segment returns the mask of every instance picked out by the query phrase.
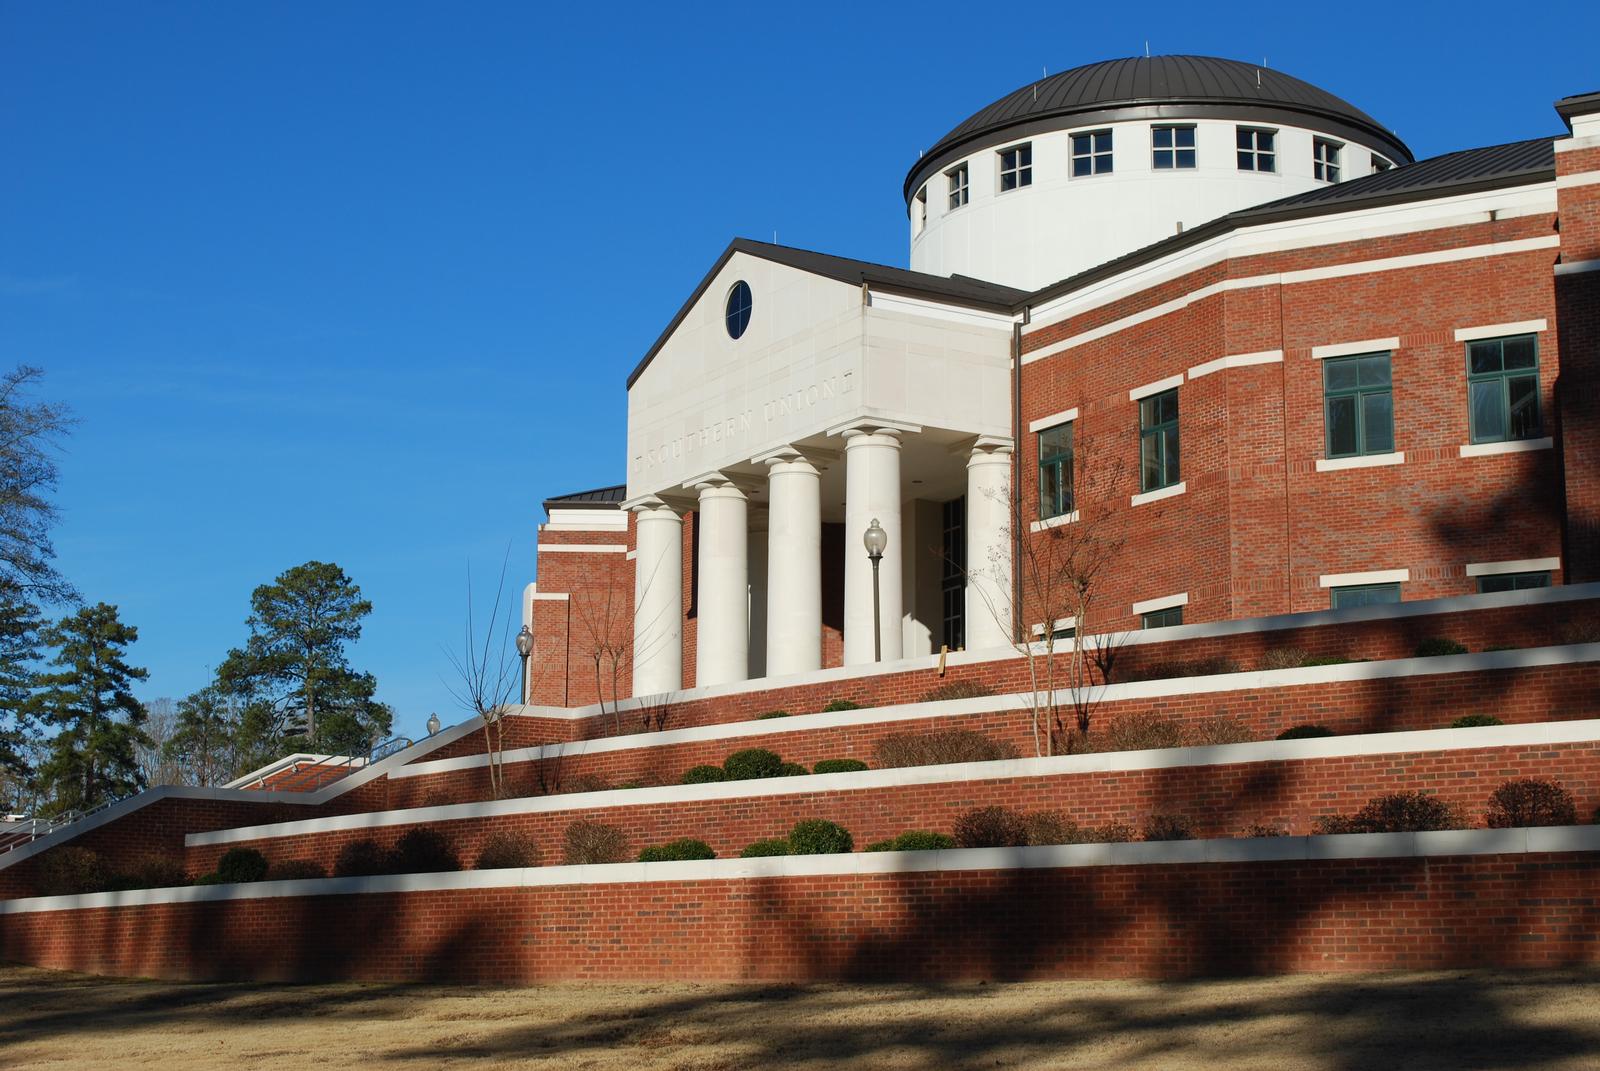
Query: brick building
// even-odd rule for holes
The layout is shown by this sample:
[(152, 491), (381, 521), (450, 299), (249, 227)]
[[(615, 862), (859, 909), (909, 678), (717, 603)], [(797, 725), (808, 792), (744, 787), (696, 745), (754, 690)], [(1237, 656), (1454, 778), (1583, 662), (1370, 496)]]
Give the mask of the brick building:
[[(1568, 133), (1416, 160), (1401, 140), (1355, 106), (1285, 73), (1201, 56), (1094, 63), (1026, 86), (968, 118), (919, 159), (905, 180), (911, 270), (743, 240), (732, 241), (630, 377), (626, 485), (550, 499), (523, 615), (535, 637), (529, 700), (563, 706), (959, 651), (983, 652), (1050, 630), (1157, 627), (1600, 578), (1595, 375), (1600, 249), (1600, 94), (1557, 102)], [(1060, 589), (1061, 558), (1096, 560), (1091, 595), (1081, 607)], [(874, 598), (873, 568), (862, 538), (875, 519), (886, 536)]]

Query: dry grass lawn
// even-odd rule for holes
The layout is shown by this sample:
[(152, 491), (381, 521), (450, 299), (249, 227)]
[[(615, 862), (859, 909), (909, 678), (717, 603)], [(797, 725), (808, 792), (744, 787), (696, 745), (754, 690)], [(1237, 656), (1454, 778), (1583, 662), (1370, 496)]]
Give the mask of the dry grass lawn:
[(367, 985), (184, 985), (0, 967), (0, 1068), (159, 1068), (163, 1071), (221, 1068), (384, 1068), (763, 1069), (1147, 1068), (1351, 1071), (1371, 1069), (1600, 1068), (1600, 972), (1387, 974), (1182, 983), (1076, 982), (926, 986), (557, 985), (524, 989)]

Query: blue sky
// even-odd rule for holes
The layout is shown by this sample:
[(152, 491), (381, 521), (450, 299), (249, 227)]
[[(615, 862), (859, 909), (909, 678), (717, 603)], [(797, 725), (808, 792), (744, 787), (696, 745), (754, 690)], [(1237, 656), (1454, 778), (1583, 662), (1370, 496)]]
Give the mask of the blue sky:
[(0, 3), (0, 363), (42, 365), (49, 397), (68, 403), (81, 421), (61, 457), (59, 563), (88, 599), (113, 602), (142, 633), (133, 660), (152, 669), (145, 698), (189, 693), (244, 635), (250, 589), (311, 557), (341, 563), (376, 605), (354, 660), (374, 672), (403, 732), (418, 732), (431, 710), (454, 722), (444, 649), (460, 642), (469, 562), (483, 592), (511, 547), (510, 593), (533, 577), (533, 536), (543, 497), (622, 479), (626, 375), (731, 236), (743, 235), (899, 265), (907, 260), (901, 181), (919, 152), (972, 112), (1042, 73), (1144, 50), (1256, 59), (1332, 90), (1394, 127), (1419, 156), (1561, 131), (1552, 100), (1600, 87), (1595, 4), (1534, 4), (1474, 14), (1460, 5), (1039, 5), (617, 5), (338, 3), (334, 4)]

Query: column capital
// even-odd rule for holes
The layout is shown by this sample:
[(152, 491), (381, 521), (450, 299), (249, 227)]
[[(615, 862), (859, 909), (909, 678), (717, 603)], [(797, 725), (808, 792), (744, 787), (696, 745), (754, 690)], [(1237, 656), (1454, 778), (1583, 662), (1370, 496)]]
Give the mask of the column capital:
[(839, 451), (809, 446), (797, 446), (793, 444), (786, 444), (763, 452), (753, 457), (751, 463), (772, 466), (789, 463), (806, 463), (819, 470), (838, 459), (840, 455)]
[(709, 492), (722, 492), (735, 493), (742, 497), (746, 496), (761, 486), (761, 478), (753, 475), (716, 470), (712, 470), (685, 481), (682, 486), (685, 491), (692, 491), (702, 496)]
[(653, 494), (648, 494), (624, 501), (621, 505), (622, 510), (638, 514), (642, 520), (645, 515), (668, 513), (679, 515), (688, 507), (688, 503), (679, 499)]
[(964, 442), (951, 449), (951, 455), (968, 457), (969, 464), (992, 461), (1009, 463), (1009, 459), (1015, 450), (1015, 441), (1009, 437), (980, 435), (974, 440)]
[(841, 436), (847, 439), (863, 435), (880, 435), (897, 437), (904, 434), (917, 434), (923, 431), (923, 426), (889, 419), (877, 418), (857, 418), (828, 428), (824, 434), (831, 436)]

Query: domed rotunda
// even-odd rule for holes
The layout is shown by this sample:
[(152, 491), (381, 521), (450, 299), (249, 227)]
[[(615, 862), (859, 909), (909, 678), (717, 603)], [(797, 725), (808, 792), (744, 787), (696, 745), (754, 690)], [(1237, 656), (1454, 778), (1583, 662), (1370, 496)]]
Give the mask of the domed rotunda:
[(1032, 290), (1234, 211), (1412, 162), (1412, 153), (1396, 135), (1363, 111), (1316, 86), (1261, 65), (1201, 56), (1159, 56), (1102, 61), (1055, 74), (1017, 90), (964, 120), (921, 156), (904, 181), (909, 214), (912, 270), (941, 276), (962, 275)]

